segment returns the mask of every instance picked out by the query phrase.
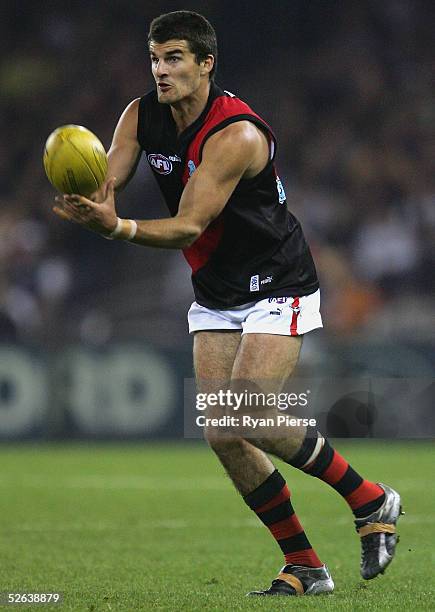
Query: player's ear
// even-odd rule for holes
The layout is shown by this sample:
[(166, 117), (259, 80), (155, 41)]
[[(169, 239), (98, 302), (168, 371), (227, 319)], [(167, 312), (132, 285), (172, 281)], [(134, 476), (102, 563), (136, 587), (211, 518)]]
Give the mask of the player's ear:
[(201, 76), (204, 76), (211, 72), (213, 68), (214, 64), (214, 56), (210, 54), (205, 58), (205, 59), (200, 62), (201, 72), (200, 71)]

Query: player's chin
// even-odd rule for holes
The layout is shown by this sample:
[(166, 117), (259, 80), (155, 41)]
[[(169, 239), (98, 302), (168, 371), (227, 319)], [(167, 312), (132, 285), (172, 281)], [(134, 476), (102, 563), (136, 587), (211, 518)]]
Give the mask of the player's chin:
[(172, 99), (171, 99), (167, 96), (163, 94), (158, 94), (158, 102), (164, 104), (170, 104), (172, 103)]
[(172, 104), (177, 102), (179, 98), (180, 97), (176, 95), (176, 93), (170, 90), (164, 91), (158, 90), (157, 89), (158, 95), (158, 100), (160, 103), (167, 104)]

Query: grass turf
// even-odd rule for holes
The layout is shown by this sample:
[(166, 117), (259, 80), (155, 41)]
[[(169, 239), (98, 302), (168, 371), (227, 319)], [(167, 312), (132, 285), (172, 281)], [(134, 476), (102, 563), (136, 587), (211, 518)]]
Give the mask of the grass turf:
[(429, 590), (433, 577), (433, 501), (433, 447), (425, 442), (336, 441), (335, 446), (364, 477), (389, 483), (401, 492), (406, 516), (398, 523), (401, 539), (395, 560), (384, 576), (366, 583), (359, 578), (359, 541), (353, 529), (351, 514), (342, 499), (325, 484), (277, 461), (293, 493), (292, 502), (320, 558), (329, 565), (337, 587), (333, 595), (302, 598), (245, 599), (247, 590), (267, 587), (283, 563), (279, 549), (267, 531), (236, 494), (211, 452), (202, 444), (159, 445), (147, 443), (131, 445), (98, 444), (46, 445), (3, 445), (0, 449), (0, 487), (1, 537), (0, 591), (17, 592), (63, 591), (64, 603), (60, 606), (45, 605), (39, 609), (99, 611), (138, 610), (274, 610), (286, 608), (325, 610), (433, 610), (434, 593)]

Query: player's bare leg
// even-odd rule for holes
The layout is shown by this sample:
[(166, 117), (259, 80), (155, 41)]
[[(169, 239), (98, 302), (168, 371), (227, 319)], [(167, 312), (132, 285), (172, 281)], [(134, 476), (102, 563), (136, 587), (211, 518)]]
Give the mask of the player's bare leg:
[[(278, 394), (282, 389), (287, 380), (291, 377), (297, 364), (302, 346), (302, 336), (289, 336), (262, 334), (245, 334), (242, 338), (234, 363), (232, 374), (232, 379), (239, 386), (246, 386), (250, 390)], [(306, 426), (295, 426), (285, 430), (286, 435), (280, 438), (276, 435), (263, 439), (254, 439), (251, 432), (249, 438), (251, 444), (286, 461), (293, 457), (299, 449), (306, 434)]]
[[(250, 443), (238, 436), (222, 437), (211, 430), (206, 430), (206, 437), (245, 501), (269, 529), (283, 551), (286, 564), (271, 589), (259, 594), (272, 594), (289, 595), (330, 592), (334, 585), (327, 569), (321, 562), (312, 548), (294, 511), (290, 499), (290, 493), (285, 481), (265, 454)], [(240, 338), (229, 338), (230, 334), (201, 332), (196, 334), (194, 349), (196, 375), (200, 389), (212, 392), (209, 381), (221, 379), (218, 384), (233, 377), (248, 379), (268, 377), (273, 381), (285, 381), (292, 372), (299, 355), (301, 339), (295, 337), (292, 342), (282, 342), (279, 336), (266, 336), (266, 346), (262, 347), (262, 360), (255, 357), (250, 361), (251, 350), (246, 351)], [(264, 350), (280, 359), (269, 359), (276, 365), (264, 369)], [(271, 382), (270, 389), (276, 389), (275, 383)], [(254, 368), (258, 368), (256, 376), (252, 374)], [(301, 430), (298, 437), (304, 436)], [(299, 442), (295, 442), (295, 451)]]
[[(216, 381), (218, 387), (231, 379), (236, 379), (247, 385), (261, 385), (262, 390), (268, 384), (267, 391), (277, 393), (292, 373), (297, 363), (303, 338), (260, 334), (245, 335), (242, 340), (239, 332), (197, 332), (194, 341), (194, 357), (195, 371), (199, 390), (203, 391), (207, 387), (208, 392), (215, 391), (210, 386), (210, 380)], [(257, 440), (254, 444), (238, 436), (229, 439), (207, 429), (204, 434), (240, 493), (245, 496), (265, 480), (274, 470), (273, 464), (259, 447), (285, 460), (293, 456), (300, 447), (306, 431), (306, 427), (296, 427), (291, 430), (291, 436), (273, 442)], [(267, 353), (267, 361), (263, 358)]]
[[(313, 549), (296, 515), (290, 500), (290, 492), (283, 478), (276, 469), (268, 478), (249, 494), (244, 496), (245, 501), (269, 529), (281, 548), (285, 559), (285, 564), (269, 589), (250, 593), (250, 595), (284, 595), (288, 596), (327, 593), (333, 590), (334, 584), (327, 568), (321, 561)], [(267, 393), (279, 393), (285, 383), (292, 374), (298, 361), (303, 337), (296, 337), (262, 334), (246, 334), (242, 338), (234, 363), (232, 374), (232, 381), (238, 385), (245, 385), (250, 389)], [(261, 445), (263, 450), (279, 456), (291, 457), (298, 451), (306, 433), (306, 427), (295, 427), (288, 431), (288, 436), (282, 439), (274, 438)], [(249, 442), (260, 446), (260, 441), (249, 439)]]
[[(241, 339), (241, 332), (212, 332), (205, 331), (194, 334), (194, 367), (199, 392), (218, 390), (211, 387), (215, 382), (218, 387), (227, 382), (229, 386), (234, 363)], [(207, 429), (204, 435), (215, 452), (239, 492), (245, 496), (267, 479), (275, 469), (271, 461), (264, 453), (239, 436), (224, 440), (213, 436), (213, 432)]]

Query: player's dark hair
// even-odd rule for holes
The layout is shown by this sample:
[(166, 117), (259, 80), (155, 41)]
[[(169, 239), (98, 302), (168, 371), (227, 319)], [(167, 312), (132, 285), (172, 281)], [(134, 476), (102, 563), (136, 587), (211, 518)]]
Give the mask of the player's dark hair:
[(214, 65), (210, 73), (210, 80), (214, 79), (217, 63), (217, 40), (215, 31), (209, 21), (199, 14), (191, 11), (180, 10), (160, 15), (151, 22), (148, 38), (148, 44), (152, 41), (161, 44), (173, 39), (186, 40), (188, 43), (190, 51), (195, 54), (197, 64), (206, 59), (209, 54), (214, 55)]

